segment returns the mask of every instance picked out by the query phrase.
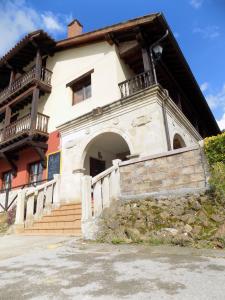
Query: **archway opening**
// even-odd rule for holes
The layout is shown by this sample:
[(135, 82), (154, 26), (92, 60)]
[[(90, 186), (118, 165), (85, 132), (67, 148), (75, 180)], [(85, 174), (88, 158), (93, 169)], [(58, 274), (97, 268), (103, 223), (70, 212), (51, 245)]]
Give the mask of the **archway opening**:
[(183, 139), (179, 134), (175, 134), (173, 141), (173, 147), (174, 151), (176, 149), (182, 148), (187, 146), (186, 145)]
[(116, 133), (110, 132), (106, 132), (108, 133), (103, 133), (94, 138), (88, 145), (86, 151), (86, 155), (84, 160), (84, 164), (85, 174), (88, 175), (95, 176), (112, 166), (112, 160), (117, 159), (126, 160), (128, 155), (130, 154), (130, 150), (128, 145), (126, 141), (125, 141), (123, 137)]

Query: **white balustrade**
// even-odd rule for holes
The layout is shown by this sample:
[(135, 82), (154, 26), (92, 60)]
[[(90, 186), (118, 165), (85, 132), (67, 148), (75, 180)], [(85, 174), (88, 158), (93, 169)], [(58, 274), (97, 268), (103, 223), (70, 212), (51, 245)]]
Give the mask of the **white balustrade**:
[(59, 201), (59, 177), (55, 176), (56, 177), (52, 180), (36, 187), (29, 188), (25, 190), (21, 190), (18, 192), (17, 203), (16, 218), (15, 225), (31, 224), (35, 220), (40, 219), (44, 213), (49, 213), (53, 207), (58, 205)]
[(99, 217), (104, 209), (110, 206), (112, 201), (118, 199), (120, 192), (120, 183), (119, 166), (120, 160), (114, 160), (112, 167), (99, 174), (93, 178), (89, 176), (84, 176), (82, 180), (82, 221), (89, 220), (93, 217), (94, 218)]

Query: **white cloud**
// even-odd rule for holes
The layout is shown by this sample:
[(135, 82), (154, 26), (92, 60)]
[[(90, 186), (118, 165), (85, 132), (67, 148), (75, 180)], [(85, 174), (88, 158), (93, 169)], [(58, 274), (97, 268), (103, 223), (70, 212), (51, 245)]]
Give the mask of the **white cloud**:
[(201, 7), (204, 1), (205, 0), (191, 0), (190, 3), (193, 8), (198, 9)]
[(27, 4), (26, 0), (0, 0), (0, 35), (3, 42), (0, 43), (0, 56), (4, 55), (21, 37), (29, 32), (39, 29), (43, 29), (49, 32), (54, 35), (61, 32), (66, 31), (66, 25), (71, 18), (71, 16), (62, 15), (62, 14), (55, 15), (51, 12), (44, 11), (40, 13), (38, 12), (32, 7)]
[(49, 30), (50, 31), (57, 31), (61, 32), (64, 31), (64, 24), (60, 23), (60, 22), (56, 16), (54, 16), (51, 12), (47, 12), (41, 15), (45, 28)]
[[(210, 94), (206, 95), (206, 99), (211, 109), (216, 110), (219, 112), (222, 112), (223, 115), (222, 115), (221, 119), (217, 120), (217, 122), (221, 130), (224, 129), (225, 129), (225, 83), (224, 83), (220, 90), (214, 93), (208, 93)], [(209, 83), (207, 86), (207, 90), (209, 85)]]
[(194, 28), (193, 33), (198, 34), (199, 34), (205, 39), (214, 39), (220, 36), (220, 28), (218, 26), (212, 25), (213, 26), (208, 26), (204, 28), (202, 28), (198, 27)]
[(221, 89), (221, 90), (215, 93), (211, 93), (207, 95), (206, 94), (206, 99), (209, 105), (212, 109), (218, 108), (222, 108), (225, 112), (225, 84), (224, 84)]
[(224, 113), (220, 121), (219, 119), (217, 122), (221, 130), (224, 130), (225, 128), (225, 113)]
[(201, 91), (204, 92), (208, 89), (209, 85), (208, 82), (204, 82), (204, 83), (200, 85)]

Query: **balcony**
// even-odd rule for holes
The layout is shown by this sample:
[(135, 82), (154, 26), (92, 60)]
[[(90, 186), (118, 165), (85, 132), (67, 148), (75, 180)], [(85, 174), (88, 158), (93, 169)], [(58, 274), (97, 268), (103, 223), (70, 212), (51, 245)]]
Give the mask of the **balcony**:
[(155, 84), (152, 81), (152, 75), (150, 71), (148, 71), (143, 73), (142, 73), (135, 76), (130, 79), (127, 80), (120, 83), (119, 82), (119, 87), (121, 94), (121, 98), (125, 98), (137, 93)]
[(42, 66), (40, 74), (37, 71), (36, 67), (34, 67), (31, 69), (23, 75), (18, 79), (12, 82), (13, 83), (6, 88), (1, 91), (0, 92), (0, 105), (4, 103), (6, 99), (8, 99), (12, 98), (18, 94), (20, 92), (31, 85), (35, 83), (39, 83), (43, 89), (47, 92), (50, 92), (51, 88), (51, 78), (52, 72)]
[(49, 117), (43, 114), (39, 113), (38, 112), (36, 119), (34, 123), (34, 128), (32, 125), (32, 121), (31, 114), (29, 114), (23, 117), (12, 123), (4, 129), (0, 130), (0, 152), (1, 150), (5, 151), (7, 146), (7, 149), (12, 148), (13, 147), (8, 147), (9, 146), (19, 141), (31, 136), (36, 138), (36, 140), (47, 140), (48, 136), (48, 125)]

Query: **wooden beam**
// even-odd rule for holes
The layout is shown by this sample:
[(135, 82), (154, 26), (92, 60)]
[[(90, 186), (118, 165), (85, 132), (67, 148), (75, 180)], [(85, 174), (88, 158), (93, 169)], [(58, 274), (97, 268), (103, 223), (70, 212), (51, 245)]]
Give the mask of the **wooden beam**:
[(108, 33), (105, 35), (105, 39), (110, 45), (114, 45), (112, 44), (116, 43), (115, 38), (113, 33)]
[(17, 167), (14, 163), (5, 153), (1, 153), (1, 157), (11, 166), (13, 175), (15, 177), (17, 173)]
[(9, 105), (6, 107), (5, 116), (5, 120), (3, 128), (3, 138), (4, 140), (6, 129), (6, 127), (10, 124), (11, 114), (11, 109)]
[(47, 150), (48, 146), (46, 143), (42, 142), (36, 142), (31, 140), (28, 144), (33, 147), (37, 147), (42, 149)]
[(21, 146), (26, 144), (29, 140), (30, 138), (28, 137), (26, 138), (24, 138), (16, 142), (14, 142), (14, 143), (0, 149), (0, 151), (3, 153), (7, 153), (5, 152), (11, 151)]
[(36, 127), (37, 116), (38, 108), (39, 95), (40, 91), (39, 88), (35, 87), (35, 89), (33, 91), (32, 103), (31, 112), (31, 133), (35, 131)]
[(34, 147), (34, 148), (39, 156), (41, 161), (42, 167), (45, 168), (47, 167), (47, 160), (45, 155), (45, 151), (42, 149), (38, 147)]
[(134, 41), (129, 41), (121, 43), (118, 46), (119, 54), (121, 58), (127, 57), (128, 56), (132, 54), (132, 53), (140, 48), (140, 46), (137, 40), (132, 40)]

